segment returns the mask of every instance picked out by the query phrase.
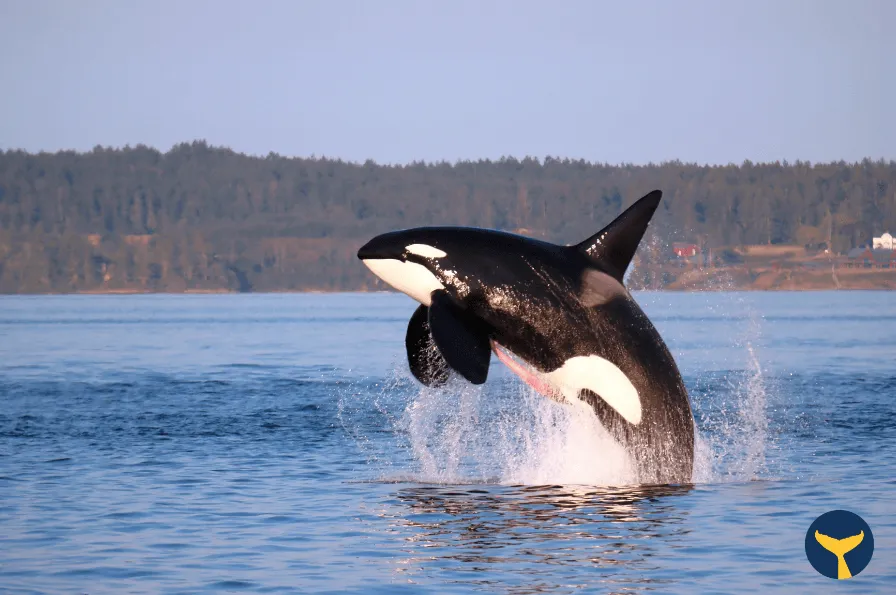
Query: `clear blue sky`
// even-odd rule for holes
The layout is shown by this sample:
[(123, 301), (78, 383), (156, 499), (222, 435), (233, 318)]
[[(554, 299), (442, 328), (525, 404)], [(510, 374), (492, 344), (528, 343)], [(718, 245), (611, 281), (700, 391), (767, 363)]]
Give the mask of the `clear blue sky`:
[(630, 2), (492, 1), (189, 0), (0, 0), (0, 147), (35, 151), (144, 143), (165, 150), (177, 143), (200, 138), (252, 154), (319, 155), (385, 162), (532, 155), (563, 156), (615, 163), (678, 159), (708, 163), (796, 159), (821, 160), (896, 159), (896, 1), (890, 0), (733, 0)]

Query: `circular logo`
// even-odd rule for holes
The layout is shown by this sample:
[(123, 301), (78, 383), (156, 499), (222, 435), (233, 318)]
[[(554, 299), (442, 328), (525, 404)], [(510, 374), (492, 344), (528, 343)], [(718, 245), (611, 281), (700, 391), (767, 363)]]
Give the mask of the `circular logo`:
[(869, 563), (873, 554), (874, 544), (873, 534), (869, 526), (860, 516), (845, 510), (834, 510), (820, 515), (810, 526), (805, 537), (805, 549), (808, 560), (818, 573), (833, 579), (848, 579), (860, 573)]

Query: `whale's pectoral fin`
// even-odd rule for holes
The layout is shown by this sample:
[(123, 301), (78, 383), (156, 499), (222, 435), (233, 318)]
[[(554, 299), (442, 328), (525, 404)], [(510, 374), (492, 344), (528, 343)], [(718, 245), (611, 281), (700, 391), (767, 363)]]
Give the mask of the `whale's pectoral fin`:
[(432, 338), (448, 365), (473, 384), (483, 384), (487, 377), (491, 351), (488, 330), (485, 324), (470, 314), (456, 303), (447, 292), (439, 290), (433, 292), (428, 314), (428, 323)]
[(416, 309), (409, 322), (405, 342), (410, 369), (415, 378), (423, 384), (432, 387), (442, 386), (447, 382), (449, 375), (449, 366), (445, 359), (433, 342), (428, 321), (429, 310), (427, 306), (421, 305)]

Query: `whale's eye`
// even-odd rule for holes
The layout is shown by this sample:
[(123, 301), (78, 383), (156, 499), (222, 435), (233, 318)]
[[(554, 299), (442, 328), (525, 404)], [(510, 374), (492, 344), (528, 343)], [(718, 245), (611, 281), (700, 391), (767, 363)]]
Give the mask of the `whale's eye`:
[(440, 258), (445, 257), (447, 253), (435, 247), (425, 244), (412, 244), (405, 247), (411, 253), (424, 257), (431, 258)]

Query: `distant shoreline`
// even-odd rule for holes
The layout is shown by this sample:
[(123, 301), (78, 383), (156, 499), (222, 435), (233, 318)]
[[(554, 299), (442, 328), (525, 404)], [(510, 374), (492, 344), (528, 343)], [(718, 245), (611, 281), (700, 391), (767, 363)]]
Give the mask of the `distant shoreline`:
[[(854, 266), (838, 266), (830, 260), (775, 261), (755, 260), (749, 263), (723, 266), (696, 266), (690, 263), (668, 262), (661, 264), (636, 264), (626, 276), (626, 286), (631, 291), (642, 291), (688, 293), (709, 292), (852, 291), (882, 291), (896, 290), (896, 268), (869, 268)], [(266, 287), (255, 288), (251, 285), (238, 287), (186, 287), (186, 279), (174, 284), (147, 286), (140, 279), (130, 281), (126, 287), (97, 287), (67, 291), (5, 292), (0, 295), (155, 295), (277, 294), (393, 293), (392, 289), (377, 279), (371, 279), (360, 286), (343, 288), (319, 287), (281, 289)], [(303, 284), (295, 278), (288, 282), (293, 286)]]
[[(633, 288), (682, 290), (896, 288), (896, 256), (884, 263), (877, 254), (854, 254), (855, 249), (896, 228), (896, 162), (777, 163), (703, 166), (675, 161), (640, 166), (599, 164), (563, 158), (516, 158), (386, 166), (369, 162), (354, 164), (337, 159), (289, 159), (275, 155), (247, 156), (199, 141), (181, 144), (164, 153), (146, 147), (32, 154), (21, 151), (0, 152), (0, 294), (107, 294), (317, 291), (385, 289), (357, 258), (357, 250), (371, 238), (388, 231), (436, 224), (499, 230), (565, 246), (591, 236), (647, 192), (659, 188), (665, 196), (637, 256), (628, 285)], [(894, 267), (880, 272), (852, 267)]]
[[(72, 296), (143, 296), (154, 295), (177, 296), (218, 295), (281, 295), (292, 294), (296, 295), (331, 294), (396, 294), (400, 292), (385, 290), (305, 290), (261, 291), (243, 292), (227, 290), (206, 290), (175, 292), (168, 291), (133, 290), (58, 292), (34, 293), (1, 293), (0, 298), (17, 297)], [(673, 288), (654, 288), (629, 287), (630, 292), (641, 293), (671, 293), (676, 294), (695, 293), (779, 293), (848, 292), (895, 291), (894, 287), (795, 287), (768, 289), (745, 287), (691, 289)]]

